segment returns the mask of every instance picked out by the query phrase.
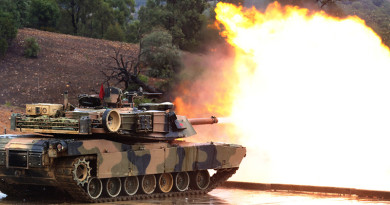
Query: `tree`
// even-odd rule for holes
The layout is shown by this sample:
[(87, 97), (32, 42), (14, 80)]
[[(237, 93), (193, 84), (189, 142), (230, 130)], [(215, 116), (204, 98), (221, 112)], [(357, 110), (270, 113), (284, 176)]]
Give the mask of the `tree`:
[(126, 41), (130, 42), (131, 43), (138, 43), (140, 41), (141, 37), (141, 25), (139, 20), (134, 20), (129, 24), (127, 25), (125, 29), (126, 29), (125, 36), (126, 34)]
[(1, 0), (0, 3), (0, 14), (5, 14), (12, 18), (14, 22), (18, 28), (25, 26), (28, 24), (28, 9), (31, 1), (29, 0)]
[(113, 15), (116, 22), (117, 23), (121, 26), (125, 26), (131, 19), (132, 21), (132, 17), (131, 13), (135, 11), (134, 6), (135, 8), (135, 1), (133, 0), (106, 0), (110, 6), (112, 9), (113, 7)]
[(115, 50), (115, 56), (111, 57), (115, 61), (114, 65), (109, 65), (107, 69), (101, 71), (108, 81), (113, 80), (117, 81), (118, 84), (123, 83), (126, 90), (133, 84), (143, 87), (147, 92), (163, 92), (160, 89), (147, 84), (140, 78), (140, 71), (142, 67), (149, 66), (153, 72), (153, 77), (164, 78), (172, 77), (171, 74), (179, 69), (181, 64), (180, 59), (180, 52), (176, 47), (172, 45), (172, 37), (169, 32), (162, 30), (157, 30), (145, 36), (139, 43), (139, 49), (126, 55), (122, 54), (120, 49)]
[(113, 25), (111, 24), (108, 28), (105, 34), (104, 33), (104, 38), (108, 40), (117, 41), (124, 41), (125, 39), (125, 34), (121, 27), (120, 27), (118, 23), (116, 23)]
[[(141, 7), (138, 13), (138, 17), (140, 21), (140, 25), (139, 29), (140, 31), (140, 35), (146, 34), (152, 31), (153, 28), (160, 27), (165, 27), (166, 22), (167, 22), (168, 13), (167, 8), (162, 5), (160, 0), (148, 0), (145, 7)], [(141, 37), (138, 38), (141, 39)]]
[(4, 56), (10, 45), (12, 40), (15, 38), (16, 38), (17, 32), (17, 27), (14, 20), (13, 19), (9, 13), (3, 13), (1, 14), (0, 15), (0, 56)]
[(140, 74), (140, 68), (142, 63), (141, 58), (142, 54), (140, 50), (133, 51), (127, 55), (122, 54), (120, 47), (119, 49), (114, 50), (116, 55), (111, 57), (115, 61), (114, 65), (108, 65), (108, 69), (100, 71), (106, 78), (106, 82), (109, 82), (111, 80), (116, 80), (118, 84), (123, 83), (126, 91), (132, 84), (136, 84), (142, 87), (149, 92), (160, 92), (162, 91), (147, 84), (139, 78)]
[(77, 35), (78, 34), (79, 26), (79, 22), (81, 18), (83, 12), (81, 11), (84, 11), (84, 13), (88, 13), (86, 11), (88, 8), (93, 8), (94, 6), (93, 2), (91, 2), (87, 0), (58, 0), (58, 3), (60, 7), (66, 11), (66, 12), (70, 17), (71, 22), (73, 29), (73, 34)]
[(363, 0), (359, 0), (361, 1), (345, 2), (341, 3), (342, 8), (346, 15), (356, 15), (365, 20), (366, 24), (370, 27), (382, 38), (382, 42), (388, 46), (390, 46), (390, 1), (379, 1)]
[(98, 8), (96, 12), (95, 11), (94, 16), (97, 21), (100, 28), (100, 34), (102, 38), (104, 35), (105, 30), (107, 29), (110, 24), (114, 23), (113, 20), (113, 11), (109, 4), (107, 2), (101, 1), (98, 6)]
[(177, 47), (172, 44), (172, 37), (169, 32), (162, 30), (157, 30), (147, 35), (143, 38), (142, 50), (143, 55), (141, 56), (141, 60), (145, 62), (146, 65), (150, 67), (149, 70), (149, 74), (151, 77), (166, 78), (171, 78), (174, 72), (177, 72), (181, 65), (180, 58), (180, 52)]
[(51, 0), (32, 0), (31, 3), (29, 11), (30, 26), (37, 28), (54, 28), (56, 25), (59, 18), (60, 12), (57, 3)]
[(219, 2), (224, 2), (232, 4), (239, 6), (242, 6), (243, 5), (245, 0), (222, 0)]
[[(132, 19), (131, 13), (134, 12), (134, 7), (135, 5), (134, 0), (57, 0), (62, 10), (67, 12), (61, 12), (68, 15), (63, 17), (63, 21), (69, 21), (73, 29), (73, 34), (100, 38), (104, 37), (104, 34), (110, 25), (120, 24), (119, 25), (123, 31)], [(60, 29), (63, 30), (68, 30), (66, 29)]]
[(29, 23), (29, 10), (31, 2), (30, 0), (13, 0), (14, 4), (16, 5), (17, 11), (19, 14), (18, 28), (19, 27), (23, 27), (28, 25)]
[(170, 31), (173, 38), (173, 43), (177, 45), (182, 49), (188, 50), (192, 50), (199, 46), (199, 42), (198, 38), (203, 24), (204, 24), (205, 19), (202, 14), (205, 10), (207, 5), (205, 0), (167, 0), (166, 7), (169, 13), (165, 28)]

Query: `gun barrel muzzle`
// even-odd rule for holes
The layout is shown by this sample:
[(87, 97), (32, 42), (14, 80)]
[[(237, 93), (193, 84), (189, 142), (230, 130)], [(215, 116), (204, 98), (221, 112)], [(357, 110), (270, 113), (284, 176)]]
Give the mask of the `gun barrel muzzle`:
[(187, 120), (193, 125), (197, 125), (210, 124), (218, 123), (218, 119), (214, 116), (209, 117), (211, 118), (192, 118)]

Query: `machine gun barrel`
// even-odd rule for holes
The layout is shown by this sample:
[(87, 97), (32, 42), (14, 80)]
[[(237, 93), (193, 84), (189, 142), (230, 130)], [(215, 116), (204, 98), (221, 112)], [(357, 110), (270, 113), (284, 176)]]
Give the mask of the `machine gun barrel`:
[(218, 119), (214, 116), (209, 117), (211, 118), (192, 118), (187, 120), (193, 125), (197, 125), (210, 124), (218, 123)]

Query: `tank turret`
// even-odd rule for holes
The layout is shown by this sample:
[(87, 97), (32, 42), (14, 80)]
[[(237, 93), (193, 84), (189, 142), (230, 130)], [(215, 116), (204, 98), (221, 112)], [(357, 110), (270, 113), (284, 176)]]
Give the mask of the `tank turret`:
[(99, 99), (99, 97), (94, 95), (79, 95), (79, 107), (72, 109), (68, 109), (73, 106), (68, 105), (67, 94), (63, 105), (46, 103), (30, 104), (26, 105), (26, 114), (13, 114), (11, 118), (11, 129), (29, 133), (36, 133), (58, 135), (70, 134), (85, 135), (93, 135), (103, 137), (125, 137), (143, 139), (170, 140), (192, 136), (197, 133), (191, 125), (209, 124), (218, 123), (217, 117), (206, 118), (188, 119), (184, 116), (177, 115), (173, 110), (173, 104), (169, 102), (159, 103), (145, 103), (135, 107), (133, 102), (135, 97), (145, 95), (151, 95), (151, 93), (126, 93), (131, 100), (127, 102), (122, 101), (122, 90), (115, 88), (107, 88), (103, 99)]

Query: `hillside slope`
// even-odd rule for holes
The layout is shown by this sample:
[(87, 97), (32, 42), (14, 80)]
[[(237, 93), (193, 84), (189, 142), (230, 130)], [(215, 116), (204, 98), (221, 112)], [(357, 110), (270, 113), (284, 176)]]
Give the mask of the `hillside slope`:
[[(138, 48), (137, 45), (129, 44), (118, 42), (67, 35), (48, 32), (31, 29), (20, 29), (17, 36), (8, 52), (4, 58), (0, 59), (0, 105), (7, 103), (12, 105), (21, 106), (27, 103), (36, 103), (40, 102), (53, 103), (63, 103), (62, 93), (66, 90), (66, 84), (70, 81), (69, 96), (72, 103), (76, 103), (76, 98), (78, 94), (87, 93), (95, 93), (99, 91), (100, 85), (105, 79), (100, 71), (113, 62), (111, 56), (114, 56), (114, 49), (121, 48), (122, 54)], [(32, 59), (23, 57), (23, 47), (24, 39), (31, 37), (36, 38), (41, 49), (38, 58)]]

